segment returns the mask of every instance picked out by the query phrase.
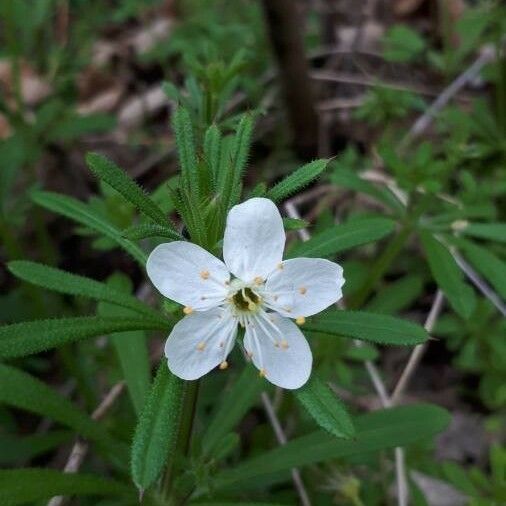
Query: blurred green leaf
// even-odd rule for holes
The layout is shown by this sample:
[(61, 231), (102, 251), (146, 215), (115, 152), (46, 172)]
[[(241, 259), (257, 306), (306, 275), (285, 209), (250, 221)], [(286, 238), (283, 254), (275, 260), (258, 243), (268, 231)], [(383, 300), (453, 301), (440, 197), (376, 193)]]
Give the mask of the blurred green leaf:
[(0, 465), (5, 466), (11, 466), (15, 464), (23, 464), (25, 461), (33, 459), (48, 452), (69, 441), (74, 434), (70, 431), (59, 430), (40, 434), (36, 433), (24, 436), (0, 433), (0, 447), (2, 450), (0, 453)]
[[(139, 330), (112, 334), (110, 337), (119, 359), (121, 367), (135, 411), (139, 415), (150, 387), (151, 379), (149, 357), (145, 333)], [(99, 303), (98, 314), (105, 317), (124, 317), (129, 318), (135, 316), (131, 309), (120, 307), (110, 301)], [(124, 275), (116, 273), (109, 278), (106, 286), (112, 288), (126, 296), (131, 289), (131, 281)]]
[(461, 231), (461, 233), (478, 238), (484, 239), (488, 239), (494, 241), (506, 243), (506, 223), (471, 223), (464, 227)]
[(421, 404), (381, 410), (355, 418), (356, 437), (351, 441), (340, 440), (324, 431), (319, 431), (297, 438), (282, 446), (245, 461), (228, 470), (223, 471), (216, 476), (214, 486), (218, 489), (231, 487), (244, 489), (255, 486), (260, 478), (276, 474), (284, 480), (286, 475), (278, 475), (282, 472), (288, 472), (290, 469), (341, 458), (410, 444), (430, 437), (443, 430), (448, 424), (450, 420), (449, 414), (443, 409), (435, 406)]
[(422, 52), (425, 48), (425, 40), (415, 31), (406, 25), (400, 24), (394, 26), (389, 29), (383, 38), (383, 46), (384, 44), (383, 54), (386, 60), (394, 62), (409, 62), (415, 60)]
[(359, 219), (343, 224), (336, 225), (314, 236), (306, 242), (296, 244), (294, 247), (290, 248), (287, 254), (288, 258), (301, 257), (328, 257), (349, 249), (378, 240), (392, 233), (395, 227), (395, 222), (386, 218), (366, 218)]
[(122, 231), (123, 236), (130, 240), (140, 240), (153, 237), (161, 237), (169, 239), (172, 241), (184, 240), (183, 236), (169, 227), (151, 223), (149, 224), (134, 225)]
[(502, 297), (506, 299), (506, 263), (496, 256), (488, 249), (466, 240), (458, 239), (456, 242), (457, 246), (464, 252), (464, 256), (468, 259), (475, 269), (483, 275), (487, 280), (497, 291)]
[(54, 496), (86, 496), (90, 495), (101, 496), (130, 496), (130, 500), (135, 498), (135, 493), (131, 488), (120, 482), (92, 475), (69, 473), (63, 473), (57, 470), (32, 468), (30, 469), (0, 470), (0, 503), (4, 506), (15, 506), (29, 503), (33, 504), (40, 501), (49, 499)]
[(126, 457), (126, 448), (113, 439), (103, 428), (100, 424), (93, 420), (64, 397), (54, 391), (42, 382), (26, 373), (4, 364), (0, 364), (0, 401), (10, 406), (46, 417), (73, 429), (80, 435), (101, 445), (105, 449), (115, 453), (119, 457)]
[(408, 321), (390, 316), (360, 311), (329, 310), (316, 317), (311, 318), (304, 326), (304, 330), (319, 332), (332, 335), (350, 337), (380, 344), (399, 345), (415, 345), (425, 342), (429, 336), (423, 327)]
[(463, 275), (450, 252), (442, 243), (428, 232), (421, 231), (420, 236), (424, 250), (426, 254), (430, 269), (435, 280), (448, 299), (452, 307), (458, 314), (464, 318), (469, 318), (475, 308), (476, 302), (476, 298), (473, 289), (464, 282)]
[(224, 393), (220, 404), (212, 416), (211, 420), (203, 437), (203, 448), (205, 453), (209, 455), (213, 453), (226, 435), (230, 431), (239, 423), (242, 418), (251, 407), (258, 399), (261, 391), (264, 389), (265, 385), (259, 376), (257, 370), (252, 366), (247, 364), (240, 376), (229, 391)]
[(32, 198), (34, 202), (43, 207), (73, 220), (102, 234), (112, 240), (127, 252), (144, 268), (146, 261), (146, 254), (136, 245), (122, 236), (122, 232), (113, 225), (107, 221), (89, 206), (71, 197), (51, 192), (37, 191), (32, 193)]

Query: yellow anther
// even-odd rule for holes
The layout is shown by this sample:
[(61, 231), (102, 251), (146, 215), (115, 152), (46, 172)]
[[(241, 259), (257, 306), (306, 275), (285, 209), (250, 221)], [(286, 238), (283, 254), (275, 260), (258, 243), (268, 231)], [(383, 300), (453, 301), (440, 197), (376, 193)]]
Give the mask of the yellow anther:
[(287, 349), (289, 348), (289, 345), (286, 339), (283, 339), (281, 342), (281, 348), (286, 350)]
[(228, 362), (226, 361), (222, 361), (219, 366), (219, 367), (220, 370), (224, 370), (228, 368)]
[(200, 276), (203, 280), (207, 280), (210, 276), (210, 275), (209, 271), (205, 270), (200, 272)]
[(266, 372), (268, 372), (263, 368), (259, 370), (259, 375), (260, 377), (264, 377), (266, 376)]
[(301, 316), (299, 317), (297, 317), (295, 321), (297, 325), (303, 325), (305, 322), (305, 317)]
[(254, 311), (256, 308), (256, 304), (253, 302), (249, 302), (248, 304), (248, 308), (250, 311)]
[(192, 313), (193, 313), (193, 308), (189, 306), (187, 306), (183, 308), (183, 310), (184, 314), (188, 315)]
[(307, 290), (307, 288), (302, 286), (302, 287), (299, 288), (299, 293), (302, 295), (306, 294)]
[(260, 276), (258, 276), (253, 279), (255, 280), (253, 280), (256, 285), (261, 285), (264, 281), (262, 277)]
[(279, 270), (283, 270), (284, 266), (283, 263), (279, 263), (278, 262), (277, 267)]
[(203, 351), (205, 348), (205, 344), (204, 342), (200, 342), (199, 344), (198, 342), (197, 349), (199, 351)]

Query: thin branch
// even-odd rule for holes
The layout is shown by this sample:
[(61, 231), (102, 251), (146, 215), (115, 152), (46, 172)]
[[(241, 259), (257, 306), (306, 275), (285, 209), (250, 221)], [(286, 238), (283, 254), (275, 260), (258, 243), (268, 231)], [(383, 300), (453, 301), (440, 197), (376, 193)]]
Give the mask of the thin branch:
[[(416, 346), (413, 350), (405, 367), (394, 389), (391, 399), (393, 404), (397, 404), (402, 396), (410, 379), (421, 360), (427, 348), (428, 344), (427, 342)], [(432, 331), (436, 321), (442, 309), (444, 302), (444, 296), (441, 290), (438, 290), (426, 321), (423, 327), (430, 333)]]
[(487, 46), (482, 49), (480, 56), (446, 88), (441, 92), (433, 103), (428, 108), (423, 115), (421, 115), (408, 132), (403, 140), (400, 144), (400, 149), (404, 148), (413, 140), (422, 134), (430, 125), (439, 111), (448, 104), (448, 103), (459, 91), (471, 81), (477, 77), (484, 66), (495, 59), (495, 50), (492, 46)]
[[(285, 445), (287, 442), (287, 438), (275, 411), (271, 401), (267, 393), (263, 392), (261, 395), (261, 399), (266, 413), (270, 423), (272, 426), (277, 440), (280, 445)], [(296, 467), (291, 470), (293, 482), (300, 499), (301, 504), (304, 506), (312, 506), (299, 471)]]
[[(113, 386), (106, 395), (102, 401), (93, 412), (91, 416), (93, 420), (97, 421), (104, 417), (109, 410), (120, 396), (124, 390), (126, 382), (122, 381)], [(78, 472), (79, 469), (89, 449), (89, 444), (82, 440), (78, 439), (75, 443), (70, 453), (63, 472), (70, 474)], [(65, 501), (65, 496), (55, 496), (49, 501), (47, 506), (62, 506)]]
[(506, 307), (499, 296), (492, 289), (476, 272), (466, 261), (463, 257), (454, 250), (452, 250), (453, 257), (460, 268), (469, 279), (476, 287), (498, 310), (503, 316), (506, 316)]

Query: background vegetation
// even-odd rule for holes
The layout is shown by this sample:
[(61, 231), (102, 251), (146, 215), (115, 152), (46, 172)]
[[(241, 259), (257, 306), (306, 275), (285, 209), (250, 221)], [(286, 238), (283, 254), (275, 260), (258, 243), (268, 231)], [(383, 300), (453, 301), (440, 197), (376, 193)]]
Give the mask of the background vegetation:
[[(78, 0), (20, 0), (0, 2), (0, 285), (0, 454), (0, 504), (103, 505), (155, 504), (348, 505), (498, 505), (506, 503), (505, 403), (506, 191), (506, 9), (500, 2), (451, 0), (332, 1)], [(253, 195), (270, 197), (281, 207), (289, 239), (287, 256), (329, 257), (343, 265), (346, 279), (344, 304), (304, 324), (316, 360), (311, 382), (295, 394), (272, 388), (234, 351), (227, 372), (214, 371), (197, 384), (176, 380), (161, 361), (164, 339), (183, 312), (175, 303), (157, 298), (144, 272), (145, 257), (157, 244), (185, 237), (219, 254), (225, 216), (231, 206)]]

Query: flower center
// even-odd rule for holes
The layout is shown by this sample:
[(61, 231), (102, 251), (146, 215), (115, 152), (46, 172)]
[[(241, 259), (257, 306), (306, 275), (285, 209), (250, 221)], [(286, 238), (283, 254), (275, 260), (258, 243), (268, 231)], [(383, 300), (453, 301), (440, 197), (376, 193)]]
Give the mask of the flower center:
[(248, 312), (256, 311), (260, 305), (261, 299), (252, 289), (248, 287), (244, 287), (237, 291), (232, 297), (232, 301), (235, 306), (239, 311)]

